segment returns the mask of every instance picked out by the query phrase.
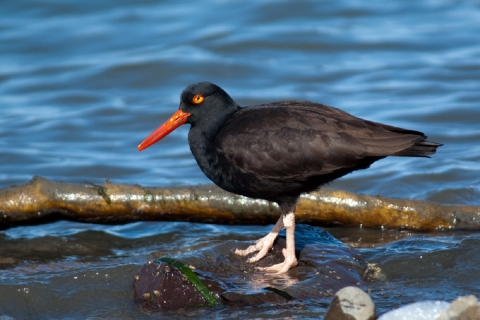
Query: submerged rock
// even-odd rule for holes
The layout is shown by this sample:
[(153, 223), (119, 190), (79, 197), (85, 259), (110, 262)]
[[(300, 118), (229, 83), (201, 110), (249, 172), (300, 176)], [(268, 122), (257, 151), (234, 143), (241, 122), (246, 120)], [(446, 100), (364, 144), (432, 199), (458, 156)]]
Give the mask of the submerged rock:
[[(297, 255), (300, 264), (288, 272), (280, 275), (262, 272), (255, 268), (279, 263), (284, 259), (282, 251), (285, 247), (285, 239), (279, 238), (267, 255), (257, 263), (251, 264), (246, 262), (247, 258), (233, 254), (234, 249), (240, 246), (249, 246), (246, 242), (228, 241), (219, 245), (185, 253), (175, 258), (193, 267), (196, 274), (212, 293), (219, 303), (244, 305), (275, 304), (284, 304), (291, 300), (310, 299), (325, 300), (338, 290), (346, 286), (365, 286), (365, 280), (373, 276), (372, 270), (366, 262), (352, 250), (321, 229), (305, 225), (297, 225)], [(142, 266), (133, 283), (135, 300), (148, 307), (173, 309), (196, 306), (204, 306), (209, 305), (202, 296), (178, 269), (166, 263), (150, 262)]]
[[(133, 283), (134, 293), (134, 301), (142, 303), (146, 307), (165, 309), (176, 309), (186, 307), (206, 306), (210, 305), (200, 293), (179, 270), (166, 263), (155, 263), (150, 261), (142, 266), (135, 278)], [(223, 301), (218, 294), (225, 289), (221, 289), (218, 282), (204, 278), (203, 281), (210, 289), (216, 299), (220, 302)]]
[(217, 302), (211, 303), (202, 294), (182, 272), (170, 264), (163, 262), (152, 262), (150, 261), (142, 266), (138, 273), (134, 278), (133, 286), (134, 290), (134, 301), (141, 304), (145, 307), (156, 309), (176, 309), (190, 307), (210, 306), (216, 304), (231, 304), (254, 305), (265, 303), (270, 303), (275, 304), (284, 303), (293, 298), (284, 292), (273, 288), (268, 288), (263, 292), (252, 294), (242, 294), (231, 290), (235, 288), (219, 280), (209, 278), (197, 271), (196, 274)]

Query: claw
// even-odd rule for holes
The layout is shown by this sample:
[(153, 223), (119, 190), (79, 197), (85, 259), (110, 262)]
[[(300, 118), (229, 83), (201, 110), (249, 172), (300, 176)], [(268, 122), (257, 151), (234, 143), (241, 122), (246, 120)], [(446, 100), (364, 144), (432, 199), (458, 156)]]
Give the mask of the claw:
[(277, 234), (273, 233), (269, 233), (268, 235), (258, 240), (254, 244), (243, 250), (237, 249), (235, 250), (235, 254), (243, 256), (247, 255), (254, 252), (259, 251), (255, 256), (248, 259), (247, 261), (250, 263), (256, 262), (265, 256), (272, 247), (275, 240)]
[(290, 269), (296, 266), (297, 266), (298, 262), (295, 256), (291, 257), (289, 257), (288, 258), (286, 249), (283, 249), (282, 252), (285, 258), (285, 261), (281, 263), (271, 266), (262, 268), (258, 267), (257, 269), (262, 271), (271, 272), (275, 272), (275, 274), (281, 274), (285, 273)]
[(259, 251), (256, 255), (248, 260), (248, 262), (252, 263), (257, 261), (264, 257), (267, 253), (273, 246), (274, 241), (283, 227), (283, 220), (281, 216), (269, 234), (264, 237), (257, 240), (254, 244), (243, 250), (237, 249), (233, 252), (238, 255), (245, 256), (249, 254), (254, 252)]

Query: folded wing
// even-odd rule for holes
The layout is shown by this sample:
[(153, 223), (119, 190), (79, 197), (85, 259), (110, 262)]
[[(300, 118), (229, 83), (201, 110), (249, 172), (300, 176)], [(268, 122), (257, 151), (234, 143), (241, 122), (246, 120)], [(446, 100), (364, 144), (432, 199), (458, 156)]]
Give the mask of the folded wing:
[(423, 133), (385, 125), (361, 119), (335, 108), (309, 102), (285, 101), (275, 103), (275, 108), (269, 104), (242, 109), (231, 117), (225, 124), (228, 128), (228, 133), (220, 130), (215, 141), (215, 147), (218, 153), (244, 173), (252, 173), (264, 179), (280, 181), (306, 181), (324, 175), (335, 175), (337, 171), (341, 170), (340, 176), (354, 170), (367, 168), (372, 163), (387, 156), (427, 156), (433, 153), (440, 144), (429, 142)]

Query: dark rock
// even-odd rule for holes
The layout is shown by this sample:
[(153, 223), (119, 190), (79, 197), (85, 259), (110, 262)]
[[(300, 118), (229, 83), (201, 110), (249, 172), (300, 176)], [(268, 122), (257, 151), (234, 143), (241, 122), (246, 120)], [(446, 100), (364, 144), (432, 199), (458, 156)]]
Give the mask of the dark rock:
[[(171, 309), (176, 309), (186, 307), (206, 306), (208, 303), (198, 291), (182, 273), (174, 267), (164, 263), (158, 263), (148, 262), (142, 266), (135, 278), (133, 283), (134, 293), (134, 301), (141, 303), (147, 307)], [(210, 290), (219, 302), (224, 302), (219, 293), (224, 291), (217, 282), (205, 278), (201, 280)]]
[[(195, 273), (221, 303), (232, 305), (284, 304), (290, 300), (318, 299), (319, 303), (328, 303), (336, 291), (347, 286), (365, 286), (365, 281), (376, 277), (375, 268), (366, 263), (361, 257), (322, 229), (305, 225), (297, 225), (296, 246), (299, 265), (286, 273), (278, 275), (261, 271), (255, 268), (276, 264), (284, 260), (282, 251), (285, 247), (285, 240), (279, 236), (272, 248), (263, 259), (253, 264), (247, 262), (248, 257), (238, 256), (233, 253), (236, 248), (250, 244), (230, 241), (200, 250), (186, 252), (175, 258), (184, 264), (194, 266)], [(174, 309), (189, 307), (205, 306), (209, 304), (192, 284), (174, 267), (165, 263), (150, 262), (142, 266), (134, 281), (135, 301), (149, 307)]]
[(289, 300), (274, 292), (264, 292), (253, 294), (243, 294), (236, 292), (226, 292), (221, 295), (224, 299), (230, 303), (236, 304), (247, 305), (257, 305), (265, 303), (278, 304), (283, 304)]
[[(134, 290), (134, 301), (141, 304), (145, 307), (156, 309), (176, 309), (190, 307), (208, 306), (209, 304), (200, 293), (180, 271), (174, 267), (166, 263), (148, 262), (142, 266), (138, 273), (134, 278), (133, 286)], [(292, 299), (288, 294), (277, 289), (267, 290), (252, 294), (244, 294), (233, 291), (228, 291), (231, 287), (219, 280), (214, 280), (203, 275), (197, 271), (196, 274), (212, 293), (217, 300), (221, 303), (248, 305), (257, 305), (265, 303), (280, 304)]]

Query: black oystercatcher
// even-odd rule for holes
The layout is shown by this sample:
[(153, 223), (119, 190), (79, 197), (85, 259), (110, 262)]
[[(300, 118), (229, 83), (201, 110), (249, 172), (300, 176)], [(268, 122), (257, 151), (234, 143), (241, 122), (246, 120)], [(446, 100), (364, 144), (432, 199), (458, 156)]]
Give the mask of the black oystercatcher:
[(295, 218), (294, 213), (297, 201), (300, 195), (317, 189), (329, 182), (356, 170), (368, 168), (373, 162), (389, 156), (429, 157), (441, 144), (427, 141), (423, 133), (382, 124), (358, 118), (338, 109), (317, 103), (301, 101), (284, 101), (242, 108), (221, 88), (212, 83), (200, 82), (189, 86), (182, 92), (179, 109), (171, 118), (157, 129), (137, 147), (140, 151), (160, 140), (176, 128), (186, 123), (191, 124), (188, 139), (190, 148), (199, 166), (206, 176), (221, 188), (236, 194), (276, 202), (281, 210), (281, 216), (270, 233), (245, 250), (236, 250), (237, 254), (244, 255), (259, 251), (249, 262), (255, 262), (264, 257), (273, 244), (279, 232), (285, 226), (287, 243), (284, 262), (264, 269), (283, 273), (297, 265), (294, 241)]

